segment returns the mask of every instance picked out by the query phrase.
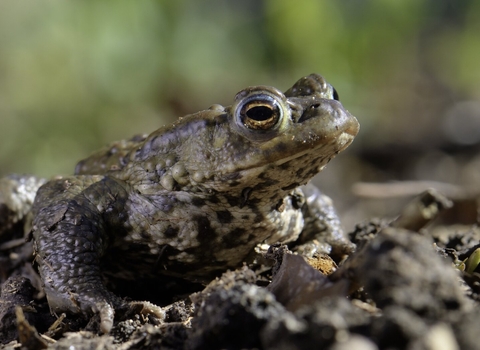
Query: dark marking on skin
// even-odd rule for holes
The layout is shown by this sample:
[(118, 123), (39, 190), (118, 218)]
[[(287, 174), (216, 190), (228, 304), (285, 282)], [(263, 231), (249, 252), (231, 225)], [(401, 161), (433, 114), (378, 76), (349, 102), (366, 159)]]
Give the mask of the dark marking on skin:
[(244, 228), (235, 228), (222, 238), (222, 247), (229, 249), (234, 248), (240, 246), (238, 245), (244, 241), (241, 238), (245, 235), (246, 231)]
[(288, 151), (288, 147), (285, 143), (281, 142), (282, 143), (279, 143), (272, 148), (272, 154), (282, 154)]
[(248, 203), (246, 203), (247, 206), (253, 210), (256, 210), (253, 208), (256, 208), (258, 204), (262, 202), (262, 198), (249, 198)]
[(220, 202), (217, 196), (210, 196), (208, 199), (209, 203), (216, 204), (218, 204)]
[(192, 205), (196, 206), (197, 207), (203, 207), (201, 206), (205, 205), (206, 201), (202, 198), (198, 197), (193, 197), (192, 200)]
[(268, 178), (267, 176), (267, 178), (260, 176), (259, 178), (265, 181), (262, 181), (264, 182), (258, 184), (255, 188), (261, 188), (272, 187), (275, 185), (279, 183), (279, 181), (274, 179)]
[(306, 178), (310, 178), (317, 174), (317, 172), (314, 168), (314, 170), (312, 170), (308, 172), (307, 171)]
[(273, 186), (278, 184), (281, 181), (273, 179), (269, 179), (266, 184), (269, 186), (270, 186), (274, 187)]
[(265, 219), (264, 215), (260, 212), (256, 212), (256, 214), (253, 222), (255, 223), (259, 223), (264, 221)]
[(245, 206), (248, 200), (252, 190), (252, 189), (253, 188), (247, 187), (243, 189), (241, 194), (242, 200), (242, 202), (240, 206), (241, 207)]
[(303, 168), (299, 168), (295, 173), (295, 177), (298, 178), (303, 178), (303, 174), (304, 170)]
[(241, 198), (236, 197), (228, 195), (224, 195), (225, 199), (226, 199), (229, 206), (232, 207), (237, 207), (241, 205)]
[(233, 219), (233, 217), (229, 210), (224, 210), (222, 211), (217, 211), (216, 214), (219, 222), (225, 224), (231, 223)]
[(179, 232), (178, 228), (175, 228), (170, 225), (169, 225), (165, 231), (163, 233), (164, 236), (168, 238), (173, 238), (178, 236), (178, 232)]
[(210, 222), (208, 218), (203, 216), (197, 216), (192, 219), (197, 222), (198, 238), (201, 242), (212, 242), (214, 235), (215, 237), (215, 232), (212, 228)]
[(282, 188), (282, 190), (287, 191), (292, 190), (300, 186), (300, 184), (298, 183), (295, 183), (291, 184), (287, 186)]

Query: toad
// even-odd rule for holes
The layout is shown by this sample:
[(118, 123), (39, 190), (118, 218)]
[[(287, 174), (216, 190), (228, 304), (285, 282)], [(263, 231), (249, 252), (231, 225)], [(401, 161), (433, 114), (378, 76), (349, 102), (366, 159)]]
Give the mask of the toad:
[(354, 248), (340, 229), (337, 216), (328, 199), (311, 185), (303, 186), (333, 158), (350, 144), (359, 130), (358, 121), (340, 104), (336, 91), (320, 75), (312, 74), (299, 80), (284, 93), (272, 87), (256, 86), (247, 88), (237, 93), (231, 106), (212, 105), (209, 109), (183, 117), (171, 125), (162, 127), (150, 134), (114, 143), (78, 163), (74, 175), (50, 181), (39, 188), (32, 207), (34, 252), (49, 305), (54, 312), (66, 312), (87, 316), (100, 314), (102, 331), (108, 332), (113, 324), (114, 311), (127, 303), (107, 288), (104, 278), (113, 277), (133, 281), (137, 278), (165, 275), (200, 282), (208, 281), (224, 271), (241, 265), (258, 244), (287, 243), (300, 246), (307, 250), (341, 254), (349, 252)]

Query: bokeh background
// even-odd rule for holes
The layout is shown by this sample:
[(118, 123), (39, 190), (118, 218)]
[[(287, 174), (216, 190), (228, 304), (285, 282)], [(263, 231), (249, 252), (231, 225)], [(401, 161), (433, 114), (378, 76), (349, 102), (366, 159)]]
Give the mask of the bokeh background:
[[(0, 5), (0, 176), (10, 173), (31, 173), (46, 177), (72, 173), (76, 162), (107, 143), (139, 133), (150, 132), (182, 115), (204, 109), (215, 103), (230, 104), (235, 93), (248, 85), (274, 85), (284, 91), (300, 77), (316, 71), (321, 74), (338, 90), (342, 102), (361, 122), (361, 133), (350, 148), (335, 160), (315, 182), (336, 200), (348, 226), (370, 215), (390, 215), (396, 211), (388, 197), (408, 197), (420, 189), (424, 181), (436, 181), (462, 191), (463, 196), (478, 196), (480, 185), (480, 2), (473, 0), (262, 0), (227, 1), (217, 0), (113, 1), (1, 0)], [(400, 193), (390, 193), (391, 188), (361, 186), (365, 182), (388, 183), (400, 180)]]

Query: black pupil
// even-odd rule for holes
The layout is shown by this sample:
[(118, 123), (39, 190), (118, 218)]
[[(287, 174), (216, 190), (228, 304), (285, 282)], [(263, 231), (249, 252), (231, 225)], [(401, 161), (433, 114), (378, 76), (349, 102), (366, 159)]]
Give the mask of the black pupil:
[(251, 119), (257, 121), (265, 121), (271, 118), (273, 114), (273, 110), (269, 107), (263, 106), (257, 106), (249, 109), (246, 113), (247, 117)]

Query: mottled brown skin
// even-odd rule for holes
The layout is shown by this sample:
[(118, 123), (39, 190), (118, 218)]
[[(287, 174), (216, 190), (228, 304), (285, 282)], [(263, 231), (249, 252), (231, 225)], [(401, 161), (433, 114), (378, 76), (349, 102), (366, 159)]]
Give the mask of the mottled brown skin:
[[(194, 281), (206, 281), (221, 272), (241, 265), (257, 244), (299, 241), (311, 249), (336, 249), (348, 251), (352, 246), (338, 227), (338, 218), (325, 198), (314, 188), (302, 187), (336, 155), (351, 143), (359, 128), (357, 120), (337, 101), (335, 91), (321, 76), (313, 74), (300, 80), (284, 94), (271, 87), (260, 86), (248, 88), (238, 93), (232, 106), (213, 105), (210, 109), (180, 118), (175, 124), (160, 128), (149, 135), (114, 144), (78, 163), (75, 176), (52, 181), (41, 187), (34, 203), (34, 238), (36, 259), (51, 309), (56, 312), (66, 311), (86, 315), (100, 313), (103, 331), (108, 331), (113, 321), (113, 310), (123, 304), (122, 300), (106, 289), (103, 280), (104, 275), (133, 280), (138, 277), (154, 277), (161, 274), (179, 277)], [(309, 243), (313, 239), (319, 241), (317, 248)], [(316, 232), (322, 226), (324, 232)]]

